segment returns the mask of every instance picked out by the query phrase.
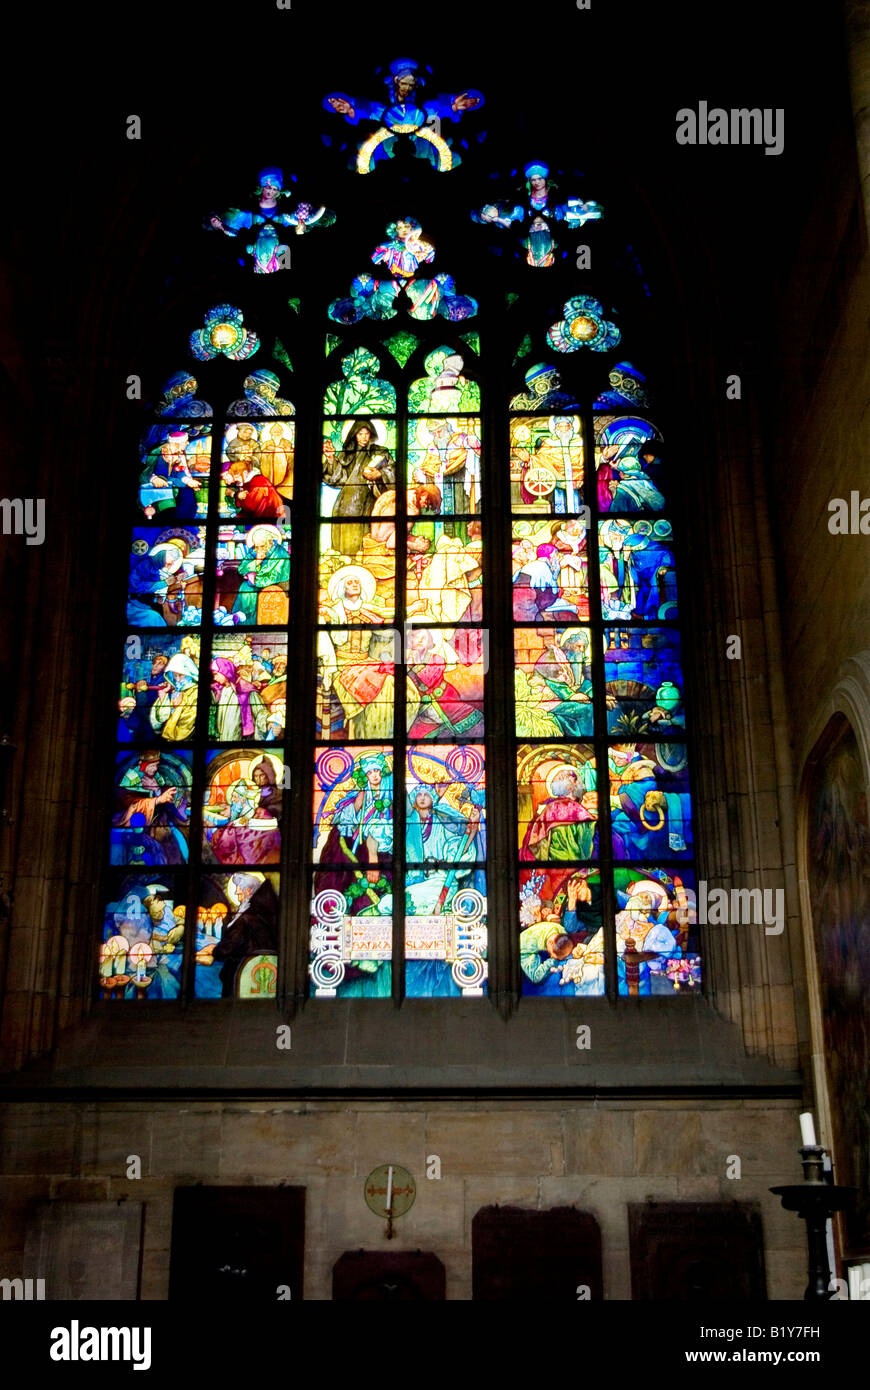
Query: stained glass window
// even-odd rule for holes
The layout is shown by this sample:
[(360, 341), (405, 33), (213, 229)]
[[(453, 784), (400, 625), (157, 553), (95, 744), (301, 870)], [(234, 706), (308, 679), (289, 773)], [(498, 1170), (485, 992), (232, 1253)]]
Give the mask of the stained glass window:
[(451, 149), (451, 141), (440, 134), (441, 119), (457, 122), (464, 112), (479, 109), (484, 103), (483, 93), (472, 89), (448, 96), (430, 94), (425, 91), (431, 71), (408, 57), (391, 61), (384, 83), (386, 91), (374, 101), (341, 92), (332, 92), (324, 100), (325, 110), (342, 115), (347, 123), (356, 128), (360, 121), (377, 126), (358, 147), (354, 165), (358, 173), (368, 174), (378, 161), (394, 158), (397, 148), (397, 137), (403, 136), (409, 141), (416, 157), (428, 160), (438, 172), (448, 172), (460, 163), (460, 156)]
[[(181, 994), (186, 927), (191, 935), (192, 993), (199, 998), (275, 996), (277, 961), (289, 606), (291, 525), (295, 443), (293, 405), (279, 395), (279, 376), (262, 369), (244, 378), (216, 428), (210, 406), (196, 399), (196, 380), (180, 372), (171, 378), (154, 413), (173, 422), (147, 424), (140, 447), (138, 507), (131, 528), (125, 639), (118, 713), (115, 801), (110, 832), (110, 880), (100, 953), (99, 984), (104, 999), (169, 999)], [(208, 324), (230, 323), (241, 334), (242, 313), (222, 306), (205, 317)]]
[[(333, 92), (324, 101), (331, 129), (346, 126), (349, 168), (326, 196), (339, 212), (301, 199), (278, 167), (262, 168), (255, 192), (204, 218), (212, 250), (231, 254), (236, 281), (257, 289), (220, 304), (198, 303), (180, 344), (194, 365), (165, 381), (133, 452), (126, 606), (98, 982), (103, 999), (351, 998), (481, 998), (490, 992), (554, 997), (675, 995), (699, 988), (689, 714), (684, 699), (677, 554), (679, 526), (661, 423), (644, 372), (618, 353), (635, 352), (618, 300), (573, 279), (570, 236), (609, 234), (610, 221), (580, 174), (533, 162), (479, 192), (462, 214), (467, 237), (506, 272), (475, 285), (481, 261), (458, 255), (430, 198), (415, 206), (415, 177), (448, 183), (484, 97), (474, 89), (435, 96), (429, 68), (402, 58), (383, 69), (381, 100)], [(294, 259), (339, 221), (315, 248), (360, 225), (309, 302)], [(354, 221), (342, 192), (383, 180), (386, 160), (409, 167), (398, 206), (386, 199)]]
[[(601, 996), (606, 993), (609, 961), (619, 995), (663, 995), (698, 987), (701, 963), (695, 934), (692, 815), (678, 620), (678, 596), (671, 521), (663, 516), (662, 435), (645, 415), (584, 410), (561, 387), (556, 370), (541, 362), (525, 373), (525, 389), (513, 396), (509, 427), (517, 787), (520, 918), (519, 954), (525, 995)], [(617, 387), (640, 376), (615, 372)], [(609, 406), (613, 394), (595, 405)]]
[(248, 258), (239, 257), (241, 265), (249, 264), (255, 274), (271, 274), (291, 267), (290, 249), (280, 238), (290, 234), (301, 235), (332, 226), (336, 219), (334, 213), (325, 207), (298, 200), (284, 186), (284, 174), (280, 168), (273, 166), (260, 170), (256, 192), (250, 197), (248, 209), (234, 207), (210, 214), (205, 225), (232, 238), (241, 237)]
[[(487, 227), (503, 230), (512, 228), (520, 234), (516, 237), (517, 254), (524, 252), (525, 263), (534, 268), (544, 268), (554, 265), (557, 255), (566, 256), (565, 250), (559, 251), (554, 235), (553, 223), (563, 223), (566, 229), (573, 232), (588, 222), (600, 220), (604, 211), (597, 202), (574, 196), (563, 196), (561, 202), (557, 182), (550, 176), (551, 172), (547, 164), (533, 162), (524, 167), (522, 187), (515, 185), (512, 196), (506, 200), (488, 202), (471, 212), (472, 220)], [(515, 180), (520, 171), (514, 171)]]
[[(486, 795), (483, 697), (486, 662), (482, 576), (482, 493), (480, 391), (455, 343), (442, 345), (422, 356), (412, 341), (383, 362), (362, 348), (340, 360), (342, 379), (329, 384), (325, 393), (321, 492), (310, 975), (316, 997), (388, 997), (400, 986), (408, 997), (481, 995), (486, 984)], [(401, 985), (394, 968), (396, 933), (402, 933), (404, 967)]]

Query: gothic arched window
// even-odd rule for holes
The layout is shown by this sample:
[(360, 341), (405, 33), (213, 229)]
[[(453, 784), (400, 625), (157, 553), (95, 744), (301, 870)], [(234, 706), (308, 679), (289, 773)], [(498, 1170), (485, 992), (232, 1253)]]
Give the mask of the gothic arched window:
[[(375, 998), (642, 995), (697, 989), (701, 971), (693, 923), (693, 845), (673, 534), (661, 432), (649, 415), (645, 377), (624, 357), (627, 336), (592, 294), (577, 235), (606, 220), (602, 206), (538, 162), (505, 176), (505, 198), (467, 206), (468, 256), (456, 261), (455, 210), (425, 191), (459, 164), (457, 143), (440, 128), (484, 104), (477, 91), (425, 100), (425, 72), (405, 59), (390, 66), (383, 103), (334, 93), (324, 102), (333, 122), (368, 123), (350, 142), (353, 170), (334, 175), (333, 210), (298, 200), (275, 167), (262, 170), (254, 203), (207, 217), (235, 254), (233, 301), (197, 305), (202, 321), (186, 345), (196, 365), (169, 378), (141, 436), (137, 514), (133, 523), (99, 982), (102, 998)], [(351, 196), (356, 224), (368, 226), (384, 202), (359, 195), (392, 159), (413, 172), (389, 193), (392, 218), (378, 244), (341, 226)], [(304, 276), (308, 236), (325, 231), (344, 238), (324, 285)], [(304, 270), (288, 302), (284, 270)]]

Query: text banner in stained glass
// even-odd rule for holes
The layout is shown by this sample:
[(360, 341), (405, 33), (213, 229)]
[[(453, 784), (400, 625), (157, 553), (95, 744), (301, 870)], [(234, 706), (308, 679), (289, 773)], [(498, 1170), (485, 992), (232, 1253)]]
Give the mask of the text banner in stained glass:
[(407, 997), (478, 997), (485, 993), (487, 975), (486, 878), (484, 869), (461, 863), (426, 870), (412, 869), (407, 871), (405, 891), (405, 921), (406, 993)]
[(393, 916), (392, 876), (389, 870), (370, 869), (364, 872), (347, 862), (313, 874), (309, 970), (313, 995), (322, 998), (390, 998), (392, 985), (391, 968)]

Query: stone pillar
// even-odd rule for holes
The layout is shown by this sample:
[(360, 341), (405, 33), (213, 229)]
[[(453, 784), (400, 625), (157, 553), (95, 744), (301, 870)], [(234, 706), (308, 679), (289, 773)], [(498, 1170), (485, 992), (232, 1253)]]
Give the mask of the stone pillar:
[(870, 0), (847, 0), (845, 10), (851, 94), (860, 179), (868, 237), (870, 239)]

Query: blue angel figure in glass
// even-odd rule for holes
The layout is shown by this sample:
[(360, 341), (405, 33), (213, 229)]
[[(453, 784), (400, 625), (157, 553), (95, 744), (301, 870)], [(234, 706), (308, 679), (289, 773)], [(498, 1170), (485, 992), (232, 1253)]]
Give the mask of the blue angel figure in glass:
[(525, 197), (520, 201), (491, 201), (471, 213), (472, 220), (481, 224), (508, 229), (515, 223), (524, 231), (518, 245), (524, 250), (527, 264), (537, 268), (551, 266), (555, 261), (557, 246), (552, 230), (552, 222), (562, 222), (571, 231), (579, 229), (588, 221), (601, 219), (603, 210), (598, 202), (571, 197), (557, 204), (555, 194), (556, 184), (550, 180), (548, 165), (537, 162), (525, 166)]
[(325, 207), (301, 201), (293, 208), (291, 195), (284, 191), (284, 177), (281, 168), (269, 167), (260, 171), (255, 208), (246, 210), (232, 207), (222, 213), (212, 212), (205, 224), (233, 238), (244, 232), (251, 233), (251, 242), (245, 246), (255, 274), (268, 274), (290, 267), (289, 247), (280, 240), (289, 228), (297, 235), (333, 225), (336, 219), (335, 213)]
[(339, 113), (353, 127), (363, 120), (377, 122), (377, 127), (359, 147), (354, 165), (359, 173), (370, 173), (376, 162), (395, 156), (398, 136), (408, 136), (417, 157), (428, 159), (440, 173), (459, 165), (460, 160), (440, 132), (441, 119), (459, 120), (463, 112), (480, 108), (485, 100), (478, 90), (468, 89), (458, 94), (424, 98), (422, 89), (427, 81), (418, 63), (408, 57), (393, 60), (383, 81), (388, 90), (385, 101), (370, 101), (339, 92), (330, 93), (322, 102), (326, 110)]

